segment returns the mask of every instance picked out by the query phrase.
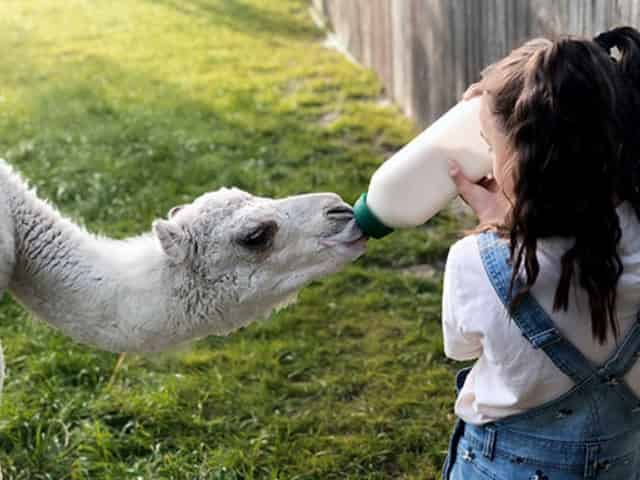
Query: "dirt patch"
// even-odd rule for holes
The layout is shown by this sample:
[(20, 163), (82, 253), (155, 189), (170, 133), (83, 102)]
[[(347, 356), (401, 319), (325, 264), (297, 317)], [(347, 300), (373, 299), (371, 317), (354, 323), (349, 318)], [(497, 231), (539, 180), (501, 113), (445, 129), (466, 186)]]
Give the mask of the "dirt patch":
[(420, 264), (400, 269), (400, 273), (420, 278), (434, 279), (438, 277), (438, 275), (442, 273), (444, 266), (442, 265)]
[(340, 112), (338, 111), (332, 111), (325, 114), (320, 118), (319, 123), (322, 127), (327, 127), (337, 120), (340, 116)]

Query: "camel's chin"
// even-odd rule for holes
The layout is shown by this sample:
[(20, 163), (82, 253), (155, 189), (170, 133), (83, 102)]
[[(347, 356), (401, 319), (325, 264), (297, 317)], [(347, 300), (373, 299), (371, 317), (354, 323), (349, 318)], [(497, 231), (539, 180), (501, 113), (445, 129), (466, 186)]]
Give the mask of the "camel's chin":
[(356, 260), (366, 252), (367, 246), (367, 237), (361, 237), (356, 240), (345, 242), (331, 240), (333, 239), (324, 240), (320, 242), (323, 247), (328, 249), (339, 259), (341, 264), (347, 262)]
[(367, 248), (367, 237), (363, 237), (353, 242), (341, 243), (337, 244), (334, 248), (337, 254), (344, 258), (348, 261), (354, 261), (365, 253)]

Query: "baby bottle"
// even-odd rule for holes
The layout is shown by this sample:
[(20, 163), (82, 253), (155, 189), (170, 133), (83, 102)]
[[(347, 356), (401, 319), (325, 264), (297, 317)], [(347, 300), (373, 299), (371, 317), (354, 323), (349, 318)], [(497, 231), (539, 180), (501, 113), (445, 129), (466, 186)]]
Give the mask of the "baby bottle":
[(460, 166), (463, 173), (472, 181), (477, 181), (491, 172), (492, 160), (489, 147), (482, 137), (479, 117), (481, 97), (475, 97), (469, 100), (463, 100), (447, 112), (417, 137), (381, 165), (371, 178), (367, 194), (363, 193), (354, 206), (354, 211), (357, 224), (366, 235), (375, 238), (381, 238), (397, 228), (415, 227), (423, 224), (449, 203), (457, 194), (456, 188), (448, 173), (448, 160), (455, 160)]

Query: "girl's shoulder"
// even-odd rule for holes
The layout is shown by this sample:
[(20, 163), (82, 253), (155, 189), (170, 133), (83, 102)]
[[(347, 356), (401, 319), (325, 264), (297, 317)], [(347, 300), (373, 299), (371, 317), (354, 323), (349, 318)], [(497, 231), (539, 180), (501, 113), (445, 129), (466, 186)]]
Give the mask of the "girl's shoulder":
[(478, 236), (482, 234), (470, 234), (455, 242), (450, 248), (447, 258), (445, 269), (445, 275), (449, 289), (455, 289), (455, 296), (459, 302), (467, 303), (473, 299), (477, 298), (477, 294), (483, 294), (493, 288), (486, 273), (480, 254), (480, 250), (478, 244)]
[(495, 290), (486, 270), (481, 256), (478, 240), (483, 233), (472, 233), (455, 242), (450, 248), (447, 258), (445, 270), (444, 294), (455, 304), (458, 311), (467, 310), (470, 314), (474, 309), (481, 308), (483, 304), (488, 307), (484, 313), (499, 313), (502, 317), (503, 304)]
[(478, 241), (479, 233), (472, 233), (458, 240), (450, 247), (447, 259), (447, 268), (453, 268), (482, 266), (481, 258), (479, 252)]

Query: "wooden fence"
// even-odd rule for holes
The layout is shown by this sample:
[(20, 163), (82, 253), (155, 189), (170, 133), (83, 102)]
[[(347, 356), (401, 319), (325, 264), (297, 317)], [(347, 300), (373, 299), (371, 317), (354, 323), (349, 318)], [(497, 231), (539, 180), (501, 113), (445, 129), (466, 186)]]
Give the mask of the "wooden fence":
[(625, 24), (640, 27), (640, 0), (312, 0), (314, 8), (325, 18), (341, 43), (359, 62), (378, 73), (389, 95), (412, 117), (421, 125), (429, 124), (456, 101), (469, 83), (475, 80), (483, 67), (506, 54), (525, 40), (534, 36), (553, 36), (559, 34), (590, 36), (614, 26)]

